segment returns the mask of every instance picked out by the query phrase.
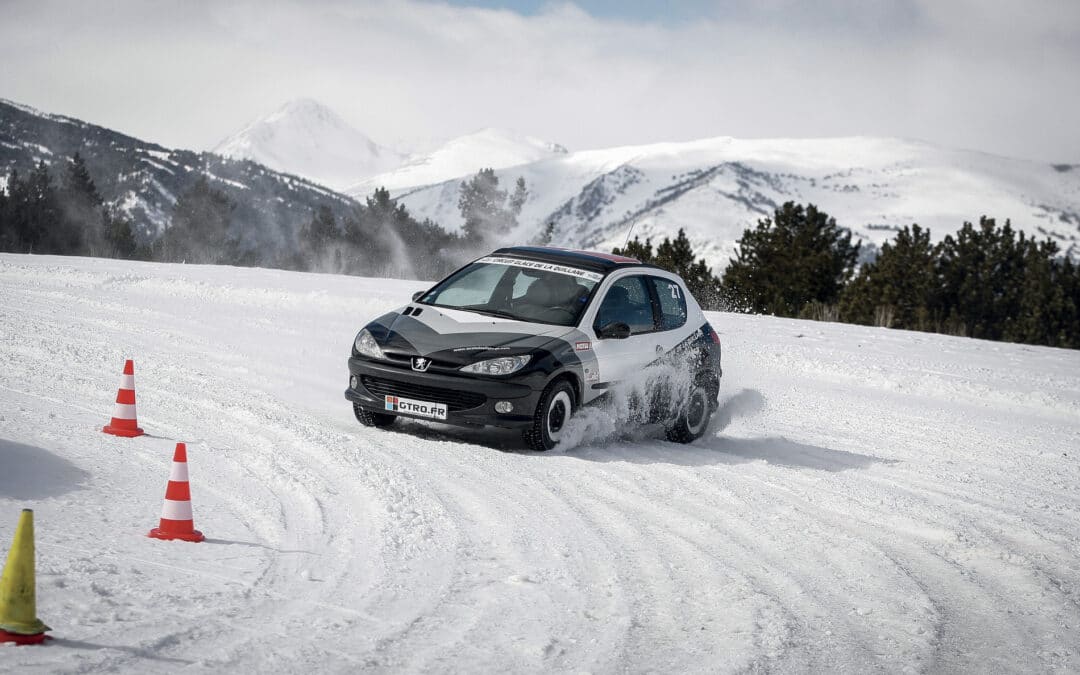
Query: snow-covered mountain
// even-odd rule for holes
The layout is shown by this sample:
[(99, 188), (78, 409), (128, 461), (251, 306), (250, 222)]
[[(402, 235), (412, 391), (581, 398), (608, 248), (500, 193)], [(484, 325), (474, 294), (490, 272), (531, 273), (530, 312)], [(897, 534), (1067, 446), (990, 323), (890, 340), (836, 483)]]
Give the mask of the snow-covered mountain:
[(177, 199), (203, 177), (222, 192), (237, 206), (233, 214), (233, 233), (248, 246), (268, 255), (279, 249), (291, 249), (299, 228), (322, 206), (328, 207), (341, 219), (356, 205), (347, 197), (293, 175), (281, 174), (251, 161), (229, 159), (210, 153), (168, 148), (74, 118), (44, 112), (22, 104), (0, 99), (0, 178), (4, 183), (13, 169), (25, 175), (41, 161), (49, 167), (53, 181), (59, 181), (63, 165), (77, 152), (81, 155), (101, 195), (109, 206), (131, 218), (137, 239), (143, 244), (154, 240), (166, 230)]
[(472, 174), (483, 168), (503, 169), (509, 167), (568, 155), (566, 148), (558, 144), (522, 134), (508, 129), (488, 128), (471, 134), (452, 139), (432, 152), (415, 156), (401, 166), (391, 171), (360, 180), (346, 189), (347, 194), (359, 198), (369, 195), (375, 188), (384, 187), (393, 191), (399, 191), (405, 188), (434, 184)]
[(379, 145), (344, 121), (341, 117), (321, 103), (310, 99), (297, 99), (287, 103), (269, 115), (256, 119), (218, 144), (211, 152), (235, 159), (248, 159), (282, 172), (295, 174), (338, 190), (354, 183), (361, 178), (384, 172), (400, 165), (405, 158), (395, 151)]
[[(715, 268), (722, 269), (735, 251), (735, 243), (745, 229), (786, 201), (816, 204), (865, 241), (880, 245), (902, 226), (917, 223), (930, 228), (937, 239), (984, 215), (1011, 220), (1016, 227), (1032, 235), (1057, 239), (1063, 248), (1080, 254), (1080, 166), (1044, 164), (969, 151), (945, 149), (921, 142), (887, 138), (870, 138), (741, 140), (726, 137), (679, 143), (666, 143), (559, 154), (496, 172), (504, 186), (523, 176), (531, 192), (520, 219), (520, 229), (509, 236), (515, 242), (530, 241), (549, 223), (555, 224), (552, 244), (606, 250), (624, 243), (628, 233), (661, 239), (683, 229)], [(457, 205), (460, 176), (426, 186), (417, 173), (414, 184), (386, 182), (414, 215), (432, 219), (451, 230), (461, 226)]]

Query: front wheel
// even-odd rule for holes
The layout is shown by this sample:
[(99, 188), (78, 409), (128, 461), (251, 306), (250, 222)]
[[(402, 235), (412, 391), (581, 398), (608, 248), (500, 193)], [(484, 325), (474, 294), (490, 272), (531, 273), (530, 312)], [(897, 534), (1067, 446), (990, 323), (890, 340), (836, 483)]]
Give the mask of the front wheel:
[(560, 380), (549, 385), (542, 394), (534, 415), (532, 426), (524, 432), (524, 439), (531, 449), (538, 451), (550, 450), (560, 441), (566, 425), (574, 411), (575, 390), (570, 383), (564, 380)]
[(353, 405), (355, 418), (364, 426), (369, 427), (387, 427), (393, 424), (398, 416), (372, 412), (364, 409), (359, 404), (354, 402)]
[(667, 440), (680, 443), (690, 443), (704, 435), (708, 425), (713, 409), (709, 399), (709, 388), (697, 383), (691, 391), (685, 408), (676, 420), (674, 424), (666, 429)]

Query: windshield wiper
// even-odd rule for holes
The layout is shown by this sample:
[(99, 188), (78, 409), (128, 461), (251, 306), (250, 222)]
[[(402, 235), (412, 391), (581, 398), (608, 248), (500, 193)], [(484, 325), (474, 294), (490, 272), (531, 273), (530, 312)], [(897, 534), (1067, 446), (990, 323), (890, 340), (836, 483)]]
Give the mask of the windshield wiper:
[(516, 315), (501, 310), (483, 309), (473, 306), (465, 306), (456, 308), (485, 315), (519, 321), (524, 321)]

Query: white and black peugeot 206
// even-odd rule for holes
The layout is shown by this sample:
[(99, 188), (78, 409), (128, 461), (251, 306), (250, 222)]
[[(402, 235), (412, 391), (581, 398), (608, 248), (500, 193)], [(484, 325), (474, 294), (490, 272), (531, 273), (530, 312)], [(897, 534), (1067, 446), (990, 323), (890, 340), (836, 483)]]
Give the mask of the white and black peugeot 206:
[(679, 276), (628, 257), (543, 247), (502, 248), (463, 267), (427, 291), (417, 293), (410, 304), (373, 320), (356, 335), (349, 363), (350, 381), (344, 396), (352, 402), (356, 418), (366, 426), (389, 427), (399, 415), (459, 425), (487, 425), (521, 429), (530, 448), (544, 451), (557, 444), (573, 411), (600, 398), (618, 384), (665, 360), (684, 359), (690, 364), (689, 390), (675, 412), (664, 421), (670, 439), (687, 443), (702, 435), (716, 407), (721, 374), (719, 338)]

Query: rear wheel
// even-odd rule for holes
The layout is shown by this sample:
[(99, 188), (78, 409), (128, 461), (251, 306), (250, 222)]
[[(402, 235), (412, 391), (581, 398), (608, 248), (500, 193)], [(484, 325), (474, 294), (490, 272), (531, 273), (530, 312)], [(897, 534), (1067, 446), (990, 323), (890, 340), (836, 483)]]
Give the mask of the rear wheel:
[(573, 413), (575, 394), (573, 386), (565, 380), (560, 380), (549, 385), (542, 394), (535, 413), (532, 426), (524, 432), (524, 439), (531, 449), (538, 451), (551, 450), (561, 439), (565, 426)]
[(397, 416), (372, 412), (364, 409), (359, 404), (354, 402), (353, 404), (354, 414), (356, 418), (363, 426), (370, 427), (387, 427), (391, 425), (395, 422)]
[(667, 438), (671, 441), (681, 443), (689, 443), (701, 437), (706, 431), (713, 410), (713, 406), (710, 401), (710, 389), (699, 383), (692, 389), (685, 408), (680, 414), (673, 425), (666, 429)]

